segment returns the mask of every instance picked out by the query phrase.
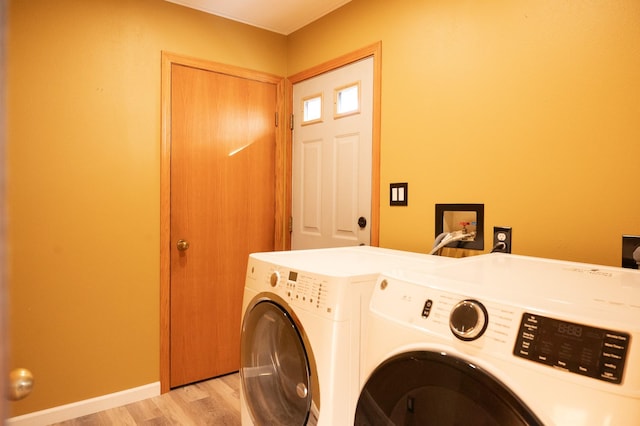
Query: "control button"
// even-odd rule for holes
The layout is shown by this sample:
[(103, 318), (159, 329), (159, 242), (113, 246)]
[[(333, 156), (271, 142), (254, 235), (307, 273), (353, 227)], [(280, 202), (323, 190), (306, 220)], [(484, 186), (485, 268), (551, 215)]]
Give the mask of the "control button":
[(488, 314), (486, 308), (479, 302), (475, 300), (463, 300), (454, 306), (450, 314), (450, 328), (454, 335), (458, 338), (465, 341), (471, 341), (480, 337), (486, 330), (488, 323)]
[(606, 338), (622, 342), (626, 342), (628, 338), (626, 337), (628, 336), (618, 334), (610, 333), (606, 333)]
[(270, 277), (270, 283), (271, 287), (276, 287), (279, 281), (280, 275), (278, 274), (280, 273), (276, 271), (272, 273)]
[(614, 353), (608, 352), (604, 352), (601, 354), (605, 357), (610, 358), (616, 360), (621, 360), (622, 358), (623, 357), (619, 355)]
[(615, 343), (605, 342), (604, 345), (607, 348), (611, 349), (624, 350), (625, 348), (625, 347), (619, 344)]
[(606, 371), (602, 373), (600, 377), (603, 379), (610, 381), (618, 382), (620, 380), (618, 376), (611, 372)]
[(428, 318), (429, 315), (431, 311), (431, 309), (433, 305), (433, 301), (430, 299), (428, 299), (425, 303), (423, 308), (422, 315), (423, 318)]

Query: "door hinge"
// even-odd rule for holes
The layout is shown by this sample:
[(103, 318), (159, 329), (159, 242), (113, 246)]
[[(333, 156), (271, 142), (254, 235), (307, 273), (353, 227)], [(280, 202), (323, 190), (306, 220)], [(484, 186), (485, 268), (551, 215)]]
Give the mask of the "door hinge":
[(278, 127), (279, 125), (279, 113), (277, 112), (275, 112), (275, 127)]
[(293, 218), (291, 215), (289, 218), (288, 229), (289, 233), (292, 233), (293, 229)]
[(294, 131), (294, 114), (291, 114), (290, 119), (290, 130)]

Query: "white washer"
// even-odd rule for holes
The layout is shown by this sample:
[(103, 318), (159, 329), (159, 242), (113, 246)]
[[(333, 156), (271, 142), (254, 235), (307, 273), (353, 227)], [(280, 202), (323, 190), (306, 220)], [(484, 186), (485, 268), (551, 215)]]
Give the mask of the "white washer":
[(470, 424), (497, 425), (640, 425), (640, 271), (503, 254), (487, 254), (461, 260), (427, 272), (412, 269), (382, 274), (373, 292), (368, 321), (369, 337), (363, 348), (364, 383), (356, 410), (355, 425), (391, 425), (395, 424), (446, 425)]
[(363, 339), (362, 314), (367, 311), (370, 295), (380, 272), (391, 268), (441, 264), (450, 259), (420, 254), (366, 246), (325, 249), (259, 253), (249, 256), (242, 312), (241, 365), (241, 419), (243, 425), (322, 425), (331, 426), (352, 424), (361, 381), (359, 374), (361, 340)]

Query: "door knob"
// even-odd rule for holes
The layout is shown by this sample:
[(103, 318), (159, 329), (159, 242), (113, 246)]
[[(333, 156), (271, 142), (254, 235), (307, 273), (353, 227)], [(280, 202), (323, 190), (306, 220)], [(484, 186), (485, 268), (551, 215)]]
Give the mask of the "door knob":
[(18, 401), (28, 396), (31, 392), (33, 388), (34, 380), (32, 373), (28, 370), (23, 368), (18, 368), (11, 371), (9, 375), (9, 379), (8, 398), (13, 401)]
[(185, 240), (181, 239), (177, 241), (177, 249), (180, 251), (186, 251), (189, 247), (189, 242)]
[(357, 222), (359, 227), (362, 229), (366, 227), (367, 223), (367, 221), (365, 217), (360, 217)]

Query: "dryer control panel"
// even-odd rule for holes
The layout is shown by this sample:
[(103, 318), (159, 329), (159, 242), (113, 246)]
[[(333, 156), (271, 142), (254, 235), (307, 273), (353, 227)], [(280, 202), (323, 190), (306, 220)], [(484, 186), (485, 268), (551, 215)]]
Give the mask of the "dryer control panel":
[(513, 352), (516, 356), (571, 372), (616, 384), (621, 384), (630, 337), (628, 333), (598, 328), (524, 312), (515, 346)]
[(268, 274), (261, 289), (279, 296), (291, 306), (320, 315), (324, 318), (336, 321), (350, 318), (351, 311), (350, 306), (350, 300), (351, 279), (347, 277), (335, 277), (291, 269), (274, 265), (268, 270)]
[(331, 313), (332, 307), (329, 291), (329, 283), (327, 278), (298, 272), (293, 270), (289, 270), (286, 277), (283, 281), (286, 288), (286, 296), (287, 300), (298, 305)]

